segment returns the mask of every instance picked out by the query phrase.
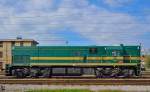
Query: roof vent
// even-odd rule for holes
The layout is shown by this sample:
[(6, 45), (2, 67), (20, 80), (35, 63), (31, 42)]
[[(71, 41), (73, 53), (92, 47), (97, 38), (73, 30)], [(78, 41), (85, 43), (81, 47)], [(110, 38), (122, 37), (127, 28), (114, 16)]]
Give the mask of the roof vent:
[(122, 47), (125, 45), (121, 44), (119, 45)]
[(22, 39), (22, 37), (21, 36), (17, 36), (16, 39)]

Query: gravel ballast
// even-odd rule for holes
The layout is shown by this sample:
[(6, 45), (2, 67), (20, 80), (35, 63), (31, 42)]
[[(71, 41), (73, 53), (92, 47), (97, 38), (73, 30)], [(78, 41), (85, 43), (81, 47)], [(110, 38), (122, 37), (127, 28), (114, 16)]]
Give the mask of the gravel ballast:
[(97, 86), (93, 85), (83, 85), (85, 86), (81, 85), (83, 86), (79, 85), (11, 85), (5, 84), (7, 85), (1, 85), (0, 83), (1, 88), (5, 89), (2, 91), (0, 88), (0, 92), (22, 92), (26, 91), (30, 89), (34, 90), (35, 89), (88, 89), (96, 92), (100, 90), (120, 90), (124, 91), (137, 92), (150, 92), (150, 86), (132, 86), (128, 85), (122, 86), (123, 85), (119, 86), (106, 86), (98, 85), (100, 86), (95, 85)]

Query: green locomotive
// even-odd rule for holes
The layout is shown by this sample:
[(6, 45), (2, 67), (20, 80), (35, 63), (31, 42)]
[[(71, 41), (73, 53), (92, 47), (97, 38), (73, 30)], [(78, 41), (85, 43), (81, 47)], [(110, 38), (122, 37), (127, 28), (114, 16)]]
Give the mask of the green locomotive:
[(69, 75), (69, 73), (68, 72), (70, 68), (73, 69), (77, 69), (80, 71), (79, 75), (80, 75), (84, 74), (83, 69), (90, 68), (94, 69), (96, 77), (100, 78), (107, 77), (129, 77), (140, 76), (141, 74), (141, 68), (140, 64), (141, 60), (140, 61), (141, 51), (141, 46), (125, 46), (122, 44), (119, 46), (47, 46), (27, 47), (14, 47), (12, 50), (12, 55), (13, 61), (12, 59), (12, 64), (8, 65), (7, 64), (7, 69), (6, 71), (8, 75), (10, 75), (23, 78), (28, 76), (33, 77), (41, 77), (39, 76), (45, 77), (49, 77), (53, 76), (53, 69), (56, 68), (64, 68), (65, 70), (65, 74), (63, 75)]

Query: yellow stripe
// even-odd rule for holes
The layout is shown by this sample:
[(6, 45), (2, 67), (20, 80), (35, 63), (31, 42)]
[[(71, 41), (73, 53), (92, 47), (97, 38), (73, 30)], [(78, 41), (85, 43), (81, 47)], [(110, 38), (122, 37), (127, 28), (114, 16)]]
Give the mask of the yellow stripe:
[(126, 57), (128, 56), (124, 57), (125, 60), (140, 60), (140, 57)]
[(29, 59), (34, 60), (83, 60), (83, 57), (32, 57)]
[(123, 57), (87, 57), (87, 60), (115, 60), (113, 59), (119, 60), (123, 60)]
[[(85, 58), (83, 57), (30, 57), (31, 60), (82, 60)], [(140, 57), (87, 57), (87, 60), (140, 60)]]
[(44, 66), (134, 66), (138, 64), (136, 63), (30, 63), (31, 66), (35, 66), (38, 65), (41, 66), (39, 65)]
[(103, 58), (101, 57), (87, 57), (87, 60), (101, 60)]

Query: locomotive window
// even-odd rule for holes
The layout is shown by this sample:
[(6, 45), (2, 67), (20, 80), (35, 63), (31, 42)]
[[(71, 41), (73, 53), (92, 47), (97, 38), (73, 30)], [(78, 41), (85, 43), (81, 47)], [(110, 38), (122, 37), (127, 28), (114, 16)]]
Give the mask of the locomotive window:
[(90, 48), (89, 51), (90, 54), (97, 54), (98, 52), (97, 48)]
[(3, 47), (3, 42), (0, 42), (0, 47)]
[(79, 52), (80, 51), (74, 53), (75, 56), (80, 56), (82, 54)]

